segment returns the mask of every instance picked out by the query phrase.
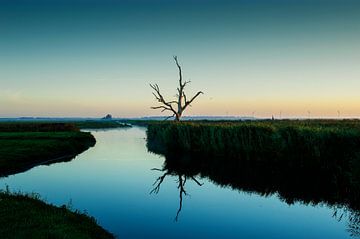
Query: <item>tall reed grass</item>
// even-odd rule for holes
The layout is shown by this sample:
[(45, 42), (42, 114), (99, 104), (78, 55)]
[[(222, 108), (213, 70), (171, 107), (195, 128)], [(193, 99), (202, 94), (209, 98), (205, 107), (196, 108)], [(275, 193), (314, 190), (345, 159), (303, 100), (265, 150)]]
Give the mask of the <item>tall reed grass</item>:
[(254, 160), (279, 161), (302, 166), (309, 166), (314, 165), (327, 168), (333, 168), (339, 166), (347, 168), (350, 167), (350, 162), (357, 161), (360, 154), (360, 121), (355, 121), (342, 122), (340, 121), (322, 121), (268, 121), (246, 122), (218, 122), (214, 123), (208, 122), (162, 122), (152, 123), (148, 125), (147, 136), (147, 143), (150, 150), (164, 154), (177, 154), (181, 153), (198, 154), (204, 156), (228, 158), (242, 160)]

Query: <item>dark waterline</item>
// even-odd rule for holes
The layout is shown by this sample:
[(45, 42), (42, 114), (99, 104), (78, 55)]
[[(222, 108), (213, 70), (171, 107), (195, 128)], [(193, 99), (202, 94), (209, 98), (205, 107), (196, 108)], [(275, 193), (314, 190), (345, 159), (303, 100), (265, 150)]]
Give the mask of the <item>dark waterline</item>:
[[(165, 178), (157, 194), (150, 194), (156, 179), (164, 173), (150, 169), (163, 167), (164, 157), (147, 152), (145, 129), (135, 127), (130, 129), (122, 129), (93, 132), (97, 142), (96, 146), (83, 153), (70, 162), (53, 164), (49, 166), (40, 166), (23, 173), (1, 179), (2, 189), (7, 185), (13, 190), (20, 190), (24, 192), (36, 192), (41, 194), (44, 199), (57, 205), (72, 204), (75, 209), (84, 210), (96, 218), (101, 225), (121, 238), (264, 238), (350, 238), (347, 217), (339, 221), (333, 215), (336, 209), (325, 205), (306, 205), (299, 203), (289, 205), (278, 199), (277, 195), (265, 197), (254, 193), (248, 193), (218, 186), (204, 178), (196, 178), (203, 185), (199, 186), (194, 180), (187, 180), (186, 185), (186, 191), (191, 196), (184, 196), (182, 210), (176, 222), (175, 217), (179, 207), (179, 200), (178, 177), (170, 175)], [(344, 211), (339, 208), (338, 215)]]

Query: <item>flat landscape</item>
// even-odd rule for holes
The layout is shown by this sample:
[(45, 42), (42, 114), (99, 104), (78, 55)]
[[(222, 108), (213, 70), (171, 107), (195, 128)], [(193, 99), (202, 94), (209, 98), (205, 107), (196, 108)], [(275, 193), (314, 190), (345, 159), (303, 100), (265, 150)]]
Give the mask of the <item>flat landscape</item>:
[(154, 238), (159, 239), (352, 239), (360, 237), (360, 0), (205, 0), (0, 0), (0, 239)]

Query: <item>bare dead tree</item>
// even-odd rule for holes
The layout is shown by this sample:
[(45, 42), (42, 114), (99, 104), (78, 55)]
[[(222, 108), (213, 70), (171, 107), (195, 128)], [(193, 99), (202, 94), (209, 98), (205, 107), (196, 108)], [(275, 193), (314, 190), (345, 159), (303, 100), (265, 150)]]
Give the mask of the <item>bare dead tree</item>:
[(183, 113), (188, 106), (191, 106), (191, 103), (200, 95), (204, 93), (201, 91), (197, 92), (193, 97), (188, 100), (188, 99), (184, 90), (185, 86), (191, 82), (189, 81), (183, 81), (182, 69), (178, 61), (177, 56), (173, 56), (174, 60), (177, 66), (179, 73), (179, 86), (177, 89), (176, 100), (170, 101), (166, 101), (161, 93), (158, 85), (156, 84), (150, 84), (150, 87), (154, 90), (153, 94), (156, 99), (156, 100), (162, 105), (150, 107), (153, 109), (160, 109), (162, 113), (163, 112), (166, 111), (170, 111), (172, 115), (165, 119), (167, 119), (173, 117), (175, 117), (175, 121), (180, 121), (181, 117), (182, 117)]

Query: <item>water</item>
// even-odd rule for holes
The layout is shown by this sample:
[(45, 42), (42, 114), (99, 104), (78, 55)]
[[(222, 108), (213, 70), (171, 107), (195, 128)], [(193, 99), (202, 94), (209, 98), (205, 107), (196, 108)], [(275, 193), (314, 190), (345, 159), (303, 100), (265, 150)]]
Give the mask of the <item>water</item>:
[(183, 195), (182, 209), (176, 222), (175, 218), (180, 205), (179, 177), (175, 175), (167, 175), (160, 187), (159, 192), (150, 194), (151, 190), (155, 188), (154, 181), (165, 172), (151, 169), (155, 168), (162, 169), (164, 162), (164, 157), (149, 153), (146, 147), (146, 134), (144, 128), (133, 127), (129, 129), (121, 129), (92, 132), (97, 140), (96, 146), (83, 153), (70, 162), (58, 163), (47, 166), (39, 166), (26, 172), (10, 176), (1, 180), (1, 187), (9, 186), (11, 190), (20, 190), (24, 192), (37, 192), (47, 201), (56, 205), (70, 204), (75, 209), (86, 211), (97, 219), (99, 224), (120, 238), (316, 238), (327, 239), (350, 238), (346, 215), (339, 221), (333, 216), (334, 209), (325, 205), (306, 205), (299, 203), (289, 205), (279, 199), (277, 195), (261, 196), (256, 193), (250, 193), (219, 186), (209, 179), (200, 177), (195, 178), (203, 185), (200, 187), (194, 180), (188, 179), (185, 185), (185, 189), (188, 195)]

